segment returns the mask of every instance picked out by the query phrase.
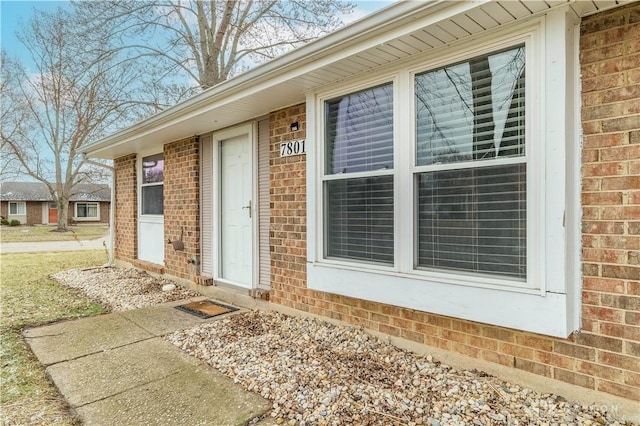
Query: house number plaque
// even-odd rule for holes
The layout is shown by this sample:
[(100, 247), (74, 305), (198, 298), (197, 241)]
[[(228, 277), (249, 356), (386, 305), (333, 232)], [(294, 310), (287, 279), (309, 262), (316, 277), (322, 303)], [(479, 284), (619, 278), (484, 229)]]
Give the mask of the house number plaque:
[(305, 148), (305, 139), (298, 140), (290, 141), (280, 144), (280, 157), (285, 157), (297, 155), (304, 154), (306, 153)]

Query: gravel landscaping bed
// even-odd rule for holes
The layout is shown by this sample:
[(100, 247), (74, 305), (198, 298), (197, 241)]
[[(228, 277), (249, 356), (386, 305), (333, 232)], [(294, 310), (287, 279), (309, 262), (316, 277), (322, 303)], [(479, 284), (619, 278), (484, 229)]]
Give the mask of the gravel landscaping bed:
[[(276, 423), (293, 425), (605, 425), (631, 424), (616, 421), (606, 407), (581, 405), (554, 394), (542, 394), (496, 378), (480, 371), (457, 370), (441, 363), (429, 356), (418, 355), (386, 343), (358, 328), (338, 326), (316, 319), (293, 317), (275, 312), (250, 311), (240, 313), (166, 336), (168, 340), (183, 350), (216, 368), (250, 391), (258, 393), (274, 403), (271, 415)], [(137, 270), (108, 267), (61, 272), (53, 276), (56, 280), (117, 311), (141, 307), (200, 295), (177, 286), (169, 291), (162, 291), (163, 286), (174, 283)]]
[[(104, 305), (115, 311), (122, 311), (200, 296), (200, 294), (186, 289), (168, 280), (152, 276), (145, 272), (131, 268), (100, 267), (98, 268), (69, 270), (55, 274), (51, 277), (64, 285), (78, 290), (88, 298)], [(172, 288), (169, 290), (163, 291), (165, 285), (165, 289)]]
[(337, 326), (314, 319), (292, 317), (274, 312), (253, 311), (243, 313), (167, 336), (170, 341), (188, 353), (206, 362), (227, 375), (248, 390), (256, 392), (273, 402), (272, 415), (278, 424), (311, 425), (570, 425), (628, 424), (615, 421), (602, 406), (580, 406), (556, 395), (538, 393), (498, 379), (479, 371), (456, 370), (433, 359), (394, 347), (356, 328)]

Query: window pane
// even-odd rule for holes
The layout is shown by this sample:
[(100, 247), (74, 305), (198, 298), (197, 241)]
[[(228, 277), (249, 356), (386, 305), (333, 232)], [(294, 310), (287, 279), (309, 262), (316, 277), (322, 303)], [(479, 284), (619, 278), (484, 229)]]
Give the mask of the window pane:
[(97, 218), (98, 214), (97, 213), (97, 204), (89, 204), (87, 210), (87, 217), (96, 218)]
[(326, 236), (326, 256), (330, 257), (393, 264), (394, 258), (393, 248), (394, 240), (393, 191), (393, 176), (376, 177), (328, 181), (325, 188), (326, 206), (325, 222)]
[(82, 218), (87, 217), (87, 205), (83, 203), (84, 204), (78, 204), (77, 207), (77, 211), (78, 217)]
[(152, 186), (146, 186), (142, 187), (142, 214), (148, 214), (159, 215), (163, 214), (163, 185), (156, 185)]
[(524, 45), (504, 51), (482, 56), (457, 64), (417, 75), (415, 79), (417, 165), (483, 160), (487, 158), (524, 156), (525, 130), (525, 52)]
[(143, 157), (142, 163), (143, 177), (143, 184), (150, 183), (159, 183), (163, 182), (163, 172), (164, 166), (163, 153), (158, 154), (146, 157)]
[(432, 172), (417, 175), (418, 196), (418, 247), (417, 264), (421, 267), (441, 268), (480, 273), (487, 273), (526, 279), (526, 164), (502, 166)]
[(326, 174), (350, 173), (393, 168), (393, 85), (391, 83), (354, 93), (325, 102), (325, 147), (326, 163), (325, 170)]

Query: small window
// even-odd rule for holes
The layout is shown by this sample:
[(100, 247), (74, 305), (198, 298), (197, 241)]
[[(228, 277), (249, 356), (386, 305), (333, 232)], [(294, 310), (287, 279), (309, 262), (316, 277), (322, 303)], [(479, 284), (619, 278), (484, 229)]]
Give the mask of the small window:
[(24, 202), (9, 202), (9, 214), (12, 215), (26, 215), (26, 203)]
[(163, 182), (164, 164), (163, 153), (150, 156), (143, 157), (142, 162), (141, 209), (143, 215), (163, 215)]
[(98, 219), (99, 215), (98, 202), (93, 202), (91, 203), (76, 203), (76, 218), (81, 219)]

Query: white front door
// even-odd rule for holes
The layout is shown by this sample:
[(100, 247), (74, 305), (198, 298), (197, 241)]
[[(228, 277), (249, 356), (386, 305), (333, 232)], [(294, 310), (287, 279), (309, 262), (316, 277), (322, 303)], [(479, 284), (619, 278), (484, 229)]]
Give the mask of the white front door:
[(252, 146), (249, 134), (245, 134), (220, 141), (220, 232), (220, 277), (234, 284), (249, 288), (253, 287), (253, 221), (252, 214), (254, 209), (253, 200), (253, 179)]

